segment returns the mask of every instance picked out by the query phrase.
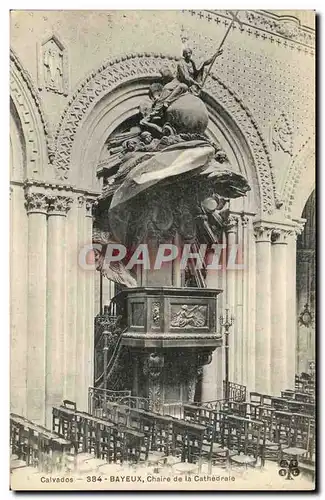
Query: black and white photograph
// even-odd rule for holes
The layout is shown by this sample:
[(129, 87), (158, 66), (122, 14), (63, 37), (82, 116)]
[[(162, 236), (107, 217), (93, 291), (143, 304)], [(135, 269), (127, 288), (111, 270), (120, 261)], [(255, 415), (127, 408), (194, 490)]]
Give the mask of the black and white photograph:
[(312, 10), (10, 10), (10, 401), (10, 489), (14, 491), (138, 491), (314, 491), (316, 483), (316, 243), (316, 110), (316, 12)]

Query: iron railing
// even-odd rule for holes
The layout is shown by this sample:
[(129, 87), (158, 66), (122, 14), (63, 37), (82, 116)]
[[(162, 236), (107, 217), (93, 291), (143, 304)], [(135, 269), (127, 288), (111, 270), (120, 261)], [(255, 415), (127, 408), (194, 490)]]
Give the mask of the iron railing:
[(114, 391), (100, 388), (90, 387), (88, 390), (88, 412), (93, 415), (99, 416), (103, 416), (108, 413), (108, 407), (109, 403), (120, 403), (125, 398), (131, 395), (131, 391)]
[(247, 390), (246, 386), (232, 382), (229, 382), (223, 381), (223, 394), (225, 399), (234, 401), (235, 402), (246, 402)]

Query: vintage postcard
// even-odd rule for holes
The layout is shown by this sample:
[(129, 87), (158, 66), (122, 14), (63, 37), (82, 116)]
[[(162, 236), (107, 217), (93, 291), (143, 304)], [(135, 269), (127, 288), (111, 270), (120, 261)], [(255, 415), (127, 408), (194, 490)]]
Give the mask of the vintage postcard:
[(11, 490), (314, 490), (316, 485), (315, 390), (315, 11), (225, 10), (97, 10), (15, 10), (10, 13), (10, 233), (11, 278), (10, 483)]

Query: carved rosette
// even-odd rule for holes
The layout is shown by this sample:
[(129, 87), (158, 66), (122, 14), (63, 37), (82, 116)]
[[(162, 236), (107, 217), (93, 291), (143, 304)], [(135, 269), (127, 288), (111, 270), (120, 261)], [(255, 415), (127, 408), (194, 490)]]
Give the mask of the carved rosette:
[(71, 197), (67, 196), (58, 195), (56, 196), (50, 196), (49, 199), (48, 211), (48, 215), (57, 215), (66, 216), (66, 215), (70, 208), (72, 204), (73, 200)]
[(44, 193), (34, 192), (30, 192), (26, 194), (26, 203), (25, 203), (28, 215), (29, 214), (34, 213), (38, 213), (47, 214), (48, 206), (48, 198), (46, 194)]

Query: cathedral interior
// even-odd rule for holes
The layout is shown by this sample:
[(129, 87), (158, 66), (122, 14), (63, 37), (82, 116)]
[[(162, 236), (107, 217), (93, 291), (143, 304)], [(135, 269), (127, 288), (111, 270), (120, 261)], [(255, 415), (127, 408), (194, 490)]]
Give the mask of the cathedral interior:
[(210, 474), (239, 468), (266, 469), (279, 482), (278, 468), (297, 477), (296, 485), (309, 489), (315, 478), (315, 328), (316, 306), (315, 240), (316, 216), (315, 185), (315, 15), (310, 11), (239, 11), (183, 11), (11, 11), (10, 86), (10, 315), (11, 326), (10, 405), (11, 470), (23, 485), (28, 475), (56, 471), (102, 474), (147, 464), (153, 484), (169, 474)]

